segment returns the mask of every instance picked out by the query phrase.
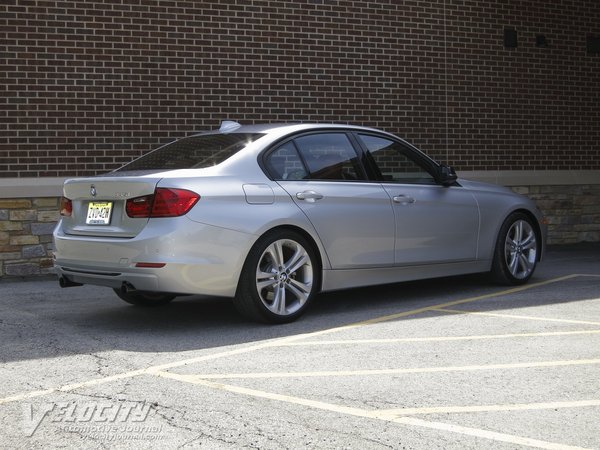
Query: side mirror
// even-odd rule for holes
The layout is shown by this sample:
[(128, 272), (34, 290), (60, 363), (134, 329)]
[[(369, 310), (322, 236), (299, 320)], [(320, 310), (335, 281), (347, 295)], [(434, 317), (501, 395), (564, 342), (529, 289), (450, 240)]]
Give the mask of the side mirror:
[(444, 186), (449, 186), (453, 184), (457, 179), (457, 175), (455, 171), (452, 167), (442, 164), (438, 168), (438, 182)]

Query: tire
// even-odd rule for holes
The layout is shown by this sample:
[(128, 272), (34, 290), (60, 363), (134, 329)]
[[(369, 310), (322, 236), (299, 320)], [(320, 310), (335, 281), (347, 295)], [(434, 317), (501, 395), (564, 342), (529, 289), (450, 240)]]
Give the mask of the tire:
[(491, 274), (493, 279), (500, 284), (509, 285), (516, 285), (525, 284), (532, 276), (536, 268), (540, 249), (539, 237), (533, 222), (526, 214), (517, 212), (507, 217), (501, 228), (497, 240), (493, 260)]
[(125, 293), (120, 290), (115, 288), (114, 291), (119, 298), (130, 304), (138, 306), (151, 307), (161, 306), (169, 303), (176, 297), (175, 295), (157, 292), (141, 291), (136, 291)]
[(266, 234), (258, 240), (249, 252), (240, 277), (234, 303), (239, 312), (252, 320), (275, 324), (290, 323), (304, 313), (320, 286), (321, 271), (315, 248), (303, 236), (296, 232), (282, 229)]

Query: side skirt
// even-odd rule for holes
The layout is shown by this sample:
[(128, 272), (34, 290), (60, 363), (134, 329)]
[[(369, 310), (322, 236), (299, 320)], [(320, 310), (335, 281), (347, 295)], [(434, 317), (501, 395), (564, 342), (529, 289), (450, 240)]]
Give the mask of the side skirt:
[(491, 269), (491, 260), (477, 261), (411, 266), (342, 270), (323, 270), (322, 292), (364, 286), (375, 285), (442, 277), (475, 273), (486, 272)]

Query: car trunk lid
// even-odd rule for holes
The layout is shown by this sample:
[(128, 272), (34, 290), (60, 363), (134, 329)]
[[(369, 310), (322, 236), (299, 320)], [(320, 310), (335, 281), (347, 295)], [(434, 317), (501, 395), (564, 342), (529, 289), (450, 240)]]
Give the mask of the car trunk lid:
[(62, 228), (64, 233), (72, 235), (126, 238), (131, 238), (139, 234), (149, 220), (148, 218), (132, 218), (127, 215), (126, 208), (126, 200), (153, 194), (161, 177), (147, 176), (124, 177), (119, 175), (67, 180), (64, 186), (64, 196), (72, 202), (72, 215), (62, 217)]

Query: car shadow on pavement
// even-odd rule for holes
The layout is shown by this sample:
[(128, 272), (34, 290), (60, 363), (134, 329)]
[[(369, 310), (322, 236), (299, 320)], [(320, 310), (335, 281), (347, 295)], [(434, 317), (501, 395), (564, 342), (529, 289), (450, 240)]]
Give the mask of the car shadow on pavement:
[[(377, 286), (326, 293), (317, 296), (306, 314), (295, 323), (275, 326), (253, 323), (240, 316), (229, 299), (193, 296), (181, 297), (165, 307), (142, 308), (124, 304), (110, 289), (90, 286), (60, 289), (55, 281), (32, 281), (0, 284), (2, 314), (0, 318), (0, 338), (3, 342), (0, 358), (2, 362), (85, 354), (114, 350), (137, 352), (173, 352), (194, 351), (243, 344), (329, 329), (383, 316), (488, 294), (501, 294), (469, 305), (483, 312), (586, 300), (591, 290), (599, 297), (600, 278), (578, 278), (538, 287), (508, 296), (500, 295), (508, 288), (492, 284), (484, 275), (471, 275)], [(600, 273), (600, 258), (593, 248), (589, 251), (550, 253), (548, 265), (542, 265), (530, 284), (582, 271)], [(399, 320), (419, 320), (419, 314), (394, 319)]]

